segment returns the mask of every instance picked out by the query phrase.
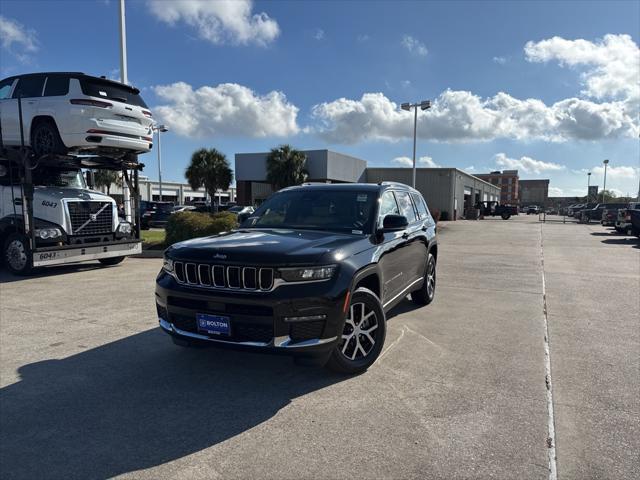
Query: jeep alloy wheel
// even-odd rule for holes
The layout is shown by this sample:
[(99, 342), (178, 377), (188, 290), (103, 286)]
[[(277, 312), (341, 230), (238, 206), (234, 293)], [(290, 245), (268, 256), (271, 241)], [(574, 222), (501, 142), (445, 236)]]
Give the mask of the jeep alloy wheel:
[(348, 360), (354, 360), (366, 357), (374, 347), (376, 343), (376, 331), (378, 327), (378, 321), (376, 313), (373, 309), (369, 308), (363, 303), (351, 304), (342, 335), (342, 341), (340, 351)]

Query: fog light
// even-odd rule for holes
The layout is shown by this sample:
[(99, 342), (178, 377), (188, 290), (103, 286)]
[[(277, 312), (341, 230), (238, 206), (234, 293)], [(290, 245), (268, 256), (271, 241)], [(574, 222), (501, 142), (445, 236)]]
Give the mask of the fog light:
[(296, 322), (315, 321), (327, 319), (325, 314), (318, 314), (320, 315), (300, 316), (284, 317), (284, 321), (287, 322)]

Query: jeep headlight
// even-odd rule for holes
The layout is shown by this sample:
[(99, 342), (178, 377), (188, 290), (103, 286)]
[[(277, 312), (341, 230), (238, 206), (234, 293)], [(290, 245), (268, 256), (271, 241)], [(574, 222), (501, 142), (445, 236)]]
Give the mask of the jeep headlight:
[(132, 230), (132, 225), (128, 222), (120, 222), (118, 226), (118, 232), (122, 234), (127, 235), (131, 234)]
[(165, 257), (164, 256), (162, 269), (168, 273), (172, 273), (174, 269), (174, 264), (173, 260)]
[(336, 270), (336, 265), (326, 265), (328, 266), (312, 267), (286, 268), (279, 269), (279, 272), (282, 279), (288, 282), (293, 282), (316, 281), (329, 279), (333, 276)]
[(60, 229), (56, 228), (43, 228), (39, 229), (36, 229), (35, 235), (41, 239), (54, 239), (58, 237), (62, 236)]

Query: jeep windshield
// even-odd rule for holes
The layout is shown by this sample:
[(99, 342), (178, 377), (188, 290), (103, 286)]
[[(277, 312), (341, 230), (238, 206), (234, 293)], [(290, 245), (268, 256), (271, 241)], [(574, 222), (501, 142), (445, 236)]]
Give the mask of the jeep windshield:
[(268, 228), (336, 231), (355, 234), (371, 233), (374, 220), (377, 192), (372, 190), (332, 190), (324, 189), (304, 189), (280, 192), (271, 197), (254, 213), (242, 224), (242, 228)]

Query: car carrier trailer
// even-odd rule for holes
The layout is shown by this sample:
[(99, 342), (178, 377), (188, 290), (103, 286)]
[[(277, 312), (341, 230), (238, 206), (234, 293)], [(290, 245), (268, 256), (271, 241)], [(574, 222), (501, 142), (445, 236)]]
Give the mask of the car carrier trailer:
[[(105, 265), (114, 265), (121, 262), (126, 256), (141, 253), (140, 220), (139, 172), (143, 167), (135, 154), (115, 150), (106, 155), (61, 155), (53, 154), (37, 157), (30, 147), (25, 147), (23, 138), (21, 148), (8, 147), (0, 143), (0, 246), (4, 265), (15, 274), (29, 275), (33, 268), (94, 260), (98, 260)], [(86, 182), (82, 169), (88, 169), (87, 176), (91, 181), (94, 169), (119, 171), (130, 190), (132, 199), (132, 218), (125, 220), (119, 216), (116, 204), (112, 198), (91, 189), (93, 181)]]

